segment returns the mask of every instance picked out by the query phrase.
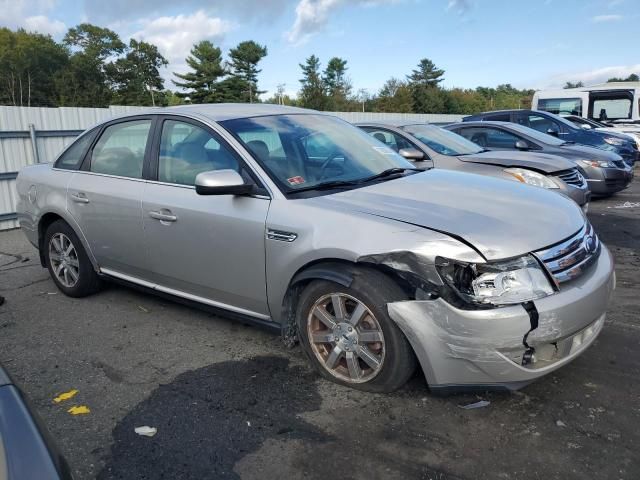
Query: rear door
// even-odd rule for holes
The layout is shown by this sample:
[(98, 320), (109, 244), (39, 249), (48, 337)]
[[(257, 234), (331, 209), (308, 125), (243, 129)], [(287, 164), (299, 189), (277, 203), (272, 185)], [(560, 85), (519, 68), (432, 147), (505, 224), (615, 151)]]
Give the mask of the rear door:
[[(266, 297), (265, 262), (265, 223), (270, 201), (268, 194), (237, 153), (211, 128), (192, 119), (167, 116), (159, 120), (154, 143), (150, 180), (145, 187), (142, 202), (142, 217), (145, 245), (154, 282), (158, 285), (158, 289), (187, 298), (252, 316), (268, 318), (269, 314)], [(238, 171), (246, 182), (257, 184), (257, 194), (250, 196), (218, 195), (203, 196), (196, 193), (194, 183), (197, 173), (220, 169), (232, 169)]]
[(148, 273), (142, 233), (142, 193), (144, 189), (143, 171), (148, 157), (153, 118), (149, 116), (129, 118), (112, 122), (104, 126), (93, 145), (86, 154), (81, 170), (74, 173), (67, 190), (67, 208), (78, 223), (101, 269), (142, 278), (148, 277)]

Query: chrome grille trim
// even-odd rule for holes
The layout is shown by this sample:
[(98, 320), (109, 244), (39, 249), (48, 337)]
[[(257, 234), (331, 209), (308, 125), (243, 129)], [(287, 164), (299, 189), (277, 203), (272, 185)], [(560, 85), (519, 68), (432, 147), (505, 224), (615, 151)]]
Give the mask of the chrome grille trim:
[(557, 174), (556, 173), (556, 177), (568, 184), (576, 186), (581, 187), (585, 186), (586, 182), (584, 178), (577, 169), (572, 169), (570, 170), (564, 171)]
[(591, 225), (587, 222), (578, 232), (567, 239), (558, 244), (548, 248), (534, 252), (547, 268), (558, 284), (571, 280), (578, 277), (588, 269), (598, 259), (601, 249), (601, 244)]

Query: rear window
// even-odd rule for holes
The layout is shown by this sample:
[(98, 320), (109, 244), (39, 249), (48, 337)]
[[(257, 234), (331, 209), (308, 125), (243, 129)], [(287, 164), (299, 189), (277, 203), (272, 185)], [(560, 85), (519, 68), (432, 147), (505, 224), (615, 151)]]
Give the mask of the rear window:
[(620, 119), (627, 119), (631, 118), (631, 109), (632, 103), (630, 98), (612, 98), (610, 99), (598, 99), (593, 101), (593, 117), (601, 121)]
[(582, 116), (582, 100), (579, 98), (551, 98), (547, 99), (539, 99), (538, 102), (537, 110), (548, 111), (546, 112), (557, 114)]
[(73, 144), (59, 157), (55, 164), (55, 168), (74, 170), (78, 169), (88, 149), (96, 135), (98, 130), (95, 129), (75, 140)]

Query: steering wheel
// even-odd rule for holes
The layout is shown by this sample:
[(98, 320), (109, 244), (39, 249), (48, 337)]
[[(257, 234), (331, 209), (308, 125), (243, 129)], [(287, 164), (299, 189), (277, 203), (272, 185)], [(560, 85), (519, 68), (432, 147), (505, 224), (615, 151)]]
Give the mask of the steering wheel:
[(331, 154), (324, 162), (320, 168), (318, 176), (318, 180), (323, 180), (321, 179), (325, 178), (325, 173), (327, 168), (335, 159), (340, 158), (345, 158), (342, 152), (336, 151)]

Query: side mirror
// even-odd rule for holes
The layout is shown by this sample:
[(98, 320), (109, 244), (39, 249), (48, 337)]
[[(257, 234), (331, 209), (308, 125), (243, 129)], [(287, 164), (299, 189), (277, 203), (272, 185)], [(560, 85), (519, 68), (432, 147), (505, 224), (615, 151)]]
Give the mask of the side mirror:
[(417, 149), (413, 148), (404, 148), (400, 149), (398, 153), (404, 158), (411, 161), (419, 161), (424, 160), (425, 154), (421, 151)]
[(520, 139), (515, 142), (515, 148), (519, 150), (529, 150), (529, 146), (527, 142), (521, 139)]
[(549, 128), (546, 133), (553, 136), (558, 137), (559, 135), (559, 134), (558, 130), (551, 128)]
[(242, 177), (236, 171), (229, 169), (209, 171), (199, 173), (195, 179), (195, 184), (196, 192), (200, 195), (247, 195), (253, 192), (253, 185), (245, 183)]

